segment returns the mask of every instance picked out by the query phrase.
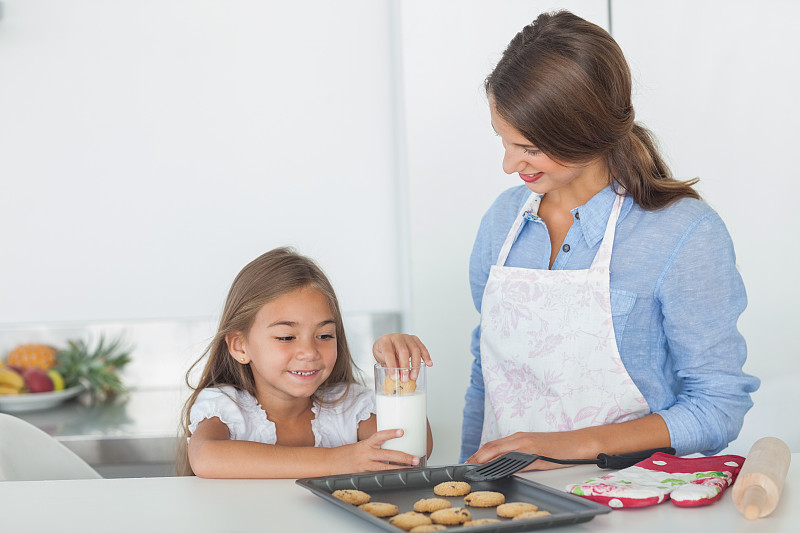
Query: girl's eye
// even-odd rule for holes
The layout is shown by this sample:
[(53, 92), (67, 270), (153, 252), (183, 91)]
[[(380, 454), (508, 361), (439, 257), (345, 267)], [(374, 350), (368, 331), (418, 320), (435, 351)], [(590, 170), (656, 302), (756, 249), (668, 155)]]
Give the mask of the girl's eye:
[(331, 334), (322, 334), (324, 335), (320, 335), (320, 339), (325, 340), (330, 340), (335, 339), (335, 335)]
[(275, 338), (279, 341), (284, 341), (284, 342), (293, 340), (295, 338), (291, 336), (286, 336), (288, 337), (277, 337)]
[(535, 156), (541, 154), (541, 151), (539, 150), (533, 149), (523, 148), (523, 152), (528, 155), (532, 155)]

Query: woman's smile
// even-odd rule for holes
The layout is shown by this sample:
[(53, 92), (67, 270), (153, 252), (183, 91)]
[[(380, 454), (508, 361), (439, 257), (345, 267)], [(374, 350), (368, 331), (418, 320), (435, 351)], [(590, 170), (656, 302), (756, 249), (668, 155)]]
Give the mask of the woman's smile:
[(518, 173), (520, 177), (524, 182), (529, 183), (533, 183), (540, 179), (543, 175), (545, 173), (541, 172), (537, 172), (539, 173), (532, 174), (528, 174)]

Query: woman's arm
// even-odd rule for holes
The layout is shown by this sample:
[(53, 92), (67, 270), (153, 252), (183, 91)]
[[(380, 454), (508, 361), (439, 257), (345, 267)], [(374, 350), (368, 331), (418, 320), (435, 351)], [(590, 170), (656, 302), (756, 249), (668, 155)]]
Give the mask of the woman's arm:
[[(331, 448), (281, 446), (247, 441), (231, 440), (227, 426), (215, 417), (200, 422), (189, 441), (188, 450), (190, 465), (197, 476), (211, 478), (291, 478), (314, 477), (355, 472), (384, 470), (397, 468), (396, 464), (413, 464), (416, 458), (406, 453), (379, 448), (385, 441), (400, 436), (400, 432), (393, 430), (375, 432), (366, 439), (355, 444)], [(396, 463), (391, 465), (386, 462)]]
[(685, 230), (680, 248), (673, 253), (673, 260), (666, 264), (655, 293), (660, 305), (669, 366), (677, 394), (676, 403), (659, 412), (669, 428), (673, 446), (680, 455), (701, 452), (707, 454), (717, 454), (738, 436), (745, 414), (752, 405), (750, 394), (758, 388), (759, 380), (744, 373), (743, 368), (747, 355), (746, 342), (736, 326), (747, 302), (745, 288), (737, 267), (732, 241), (724, 224), (716, 213), (711, 210), (696, 219)]
[[(563, 432), (533, 433), (519, 433), (487, 443), (466, 461), (474, 463), (485, 463), (511, 451), (516, 451), (542, 455), (558, 459), (595, 459), (599, 453), (613, 454), (634, 452), (670, 446), (670, 436), (663, 419), (658, 414), (651, 414), (636, 420)], [(526, 470), (544, 470), (558, 468), (565, 466), (539, 460), (531, 464)]]

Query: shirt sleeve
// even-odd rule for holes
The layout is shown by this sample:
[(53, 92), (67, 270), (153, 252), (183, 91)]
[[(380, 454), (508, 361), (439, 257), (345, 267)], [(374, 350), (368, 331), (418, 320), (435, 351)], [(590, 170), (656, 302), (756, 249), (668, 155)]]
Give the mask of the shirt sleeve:
[(369, 419), (371, 415), (377, 413), (375, 399), (373, 391), (365, 387), (354, 385), (350, 387), (353, 389), (353, 402), (352, 406), (349, 410), (354, 420), (358, 423), (364, 420)]
[(228, 427), (231, 440), (242, 440), (246, 432), (246, 423), (244, 415), (236, 401), (235, 390), (229, 386), (221, 388), (208, 388), (201, 391), (198, 395), (190, 411), (190, 420), (189, 431), (193, 434), (199, 423), (205, 419), (217, 417)]
[(708, 455), (716, 454), (736, 438), (742, 426), (745, 413), (753, 405), (749, 395), (758, 388), (759, 380), (744, 373), (742, 369), (746, 358), (746, 343), (737, 328), (737, 322), (746, 305), (746, 295), (743, 282), (736, 265), (733, 244), (723, 222), (715, 212), (709, 212), (693, 222), (685, 231), (681, 242), (662, 272), (660, 284), (656, 288), (656, 296), (661, 304), (665, 340), (669, 356), (667, 361), (677, 396), (676, 404), (657, 413), (664, 418), (670, 433), (672, 446), (680, 456), (699, 451)]

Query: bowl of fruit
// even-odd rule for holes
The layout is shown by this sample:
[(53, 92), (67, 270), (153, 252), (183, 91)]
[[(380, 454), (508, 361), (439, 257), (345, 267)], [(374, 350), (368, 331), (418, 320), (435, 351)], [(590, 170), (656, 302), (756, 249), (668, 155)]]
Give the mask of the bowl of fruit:
[(118, 373), (130, 360), (130, 349), (124, 347), (120, 338), (108, 343), (103, 336), (93, 345), (81, 340), (68, 340), (66, 347), (58, 348), (42, 344), (25, 344), (15, 347), (0, 364), (0, 412), (20, 412), (52, 408), (87, 391), (92, 401), (102, 401), (125, 390)]

